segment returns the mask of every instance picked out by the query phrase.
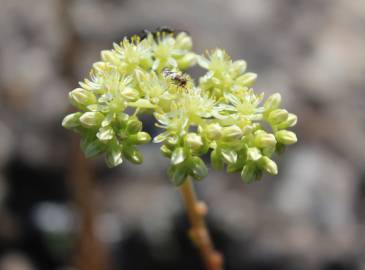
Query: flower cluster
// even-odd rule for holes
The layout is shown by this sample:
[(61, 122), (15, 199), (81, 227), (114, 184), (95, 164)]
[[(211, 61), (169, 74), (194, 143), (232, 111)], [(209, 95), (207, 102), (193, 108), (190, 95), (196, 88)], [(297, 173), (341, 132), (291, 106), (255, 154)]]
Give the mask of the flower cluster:
[[(119, 44), (114, 44), (114, 49), (101, 52), (101, 61), (94, 64), (90, 73), (90, 78), (80, 82), (80, 87), (69, 93), (70, 102), (80, 111), (66, 116), (62, 123), (64, 127), (73, 130), (81, 135), (81, 147), (87, 157), (93, 157), (102, 153), (106, 153), (106, 164), (111, 167), (119, 165), (125, 159), (138, 164), (143, 162), (143, 157), (136, 145), (148, 143), (151, 139), (150, 135), (142, 130), (142, 123), (137, 116), (143, 113), (152, 113), (157, 121), (156, 126), (164, 130), (152, 142), (162, 143), (161, 153), (172, 161), (167, 173), (175, 185), (181, 185), (189, 175), (198, 180), (202, 179), (209, 173), (202, 156), (210, 153), (211, 165), (218, 170), (226, 167), (228, 172), (240, 172), (243, 180), (249, 182), (259, 179), (264, 171), (270, 174), (278, 174), (277, 164), (271, 158), (276, 153), (281, 153), (286, 145), (294, 144), (297, 140), (295, 133), (286, 129), (295, 126), (298, 117), (281, 108), (281, 95), (276, 93), (263, 102), (263, 94), (257, 94), (251, 89), (258, 75), (246, 71), (246, 62), (242, 60), (233, 61), (224, 50), (217, 49), (203, 56), (192, 53), (192, 39), (185, 33), (174, 34), (158, 33), (149, 35), (142, 41), (137, 35), (130, 39), (126, 38)], [(196, 84), (185, 70), (197, 64), (207, 71)]]

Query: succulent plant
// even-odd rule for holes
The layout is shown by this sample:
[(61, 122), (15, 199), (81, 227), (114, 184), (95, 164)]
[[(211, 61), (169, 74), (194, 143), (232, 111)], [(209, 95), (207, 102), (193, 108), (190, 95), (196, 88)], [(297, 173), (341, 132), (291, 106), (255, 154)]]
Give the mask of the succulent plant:
[[(240, 172), (243, 180), (248, 183), (259, 179), (264, 172), (274, 175), (278, 173), (277, 165), (273, 159), (274, 153), (281, 153), (286, 145), (294, 144), (297, 140), (295, 133), (288, 130), (296, 124), (298, 118), (281, 107), (281, 95), (277, 93), (270, 96), (264, 101), (264, 95), (253, 90), (253, 85), (257, 78), (257, 74), (246, 71), (246, 62), (242, 60), (233, 61), (223, 49), (216, 49), (201, 56), (192, 51), (192, 38), (183, 32), (177, 34), (161, 32), (148, 34), (146, 38), (141, 39), (137, 36), (125, 38), (118, 44), (113, 44), (113, 49), (101, 51), (101, 60), (93, 64), (90, 74), (90, 78), (80, 82), (80, 86), (69, 93), (70, 102), (78, 111), (68, 115), (63, 119), (62, 126), (81, 134), (81, 147), (87, 158), (105, 154), (106, 163), (110, 168), (119, 165), (125, 160), (138, 164), (143, 163), (143, 157), (137, 145), (146, 144), (151, 140), (151, 136), (143, 130), (143, 125), (139, 118), (140, 114), (153, 114), (156, 120), (156, 126), (161, 129), (161, 133), (152, 139), (154, 143), (161, 143), (161, 153), (172, 161), (167, 173), (173, 183), (179, 187), (189, 175), (196, 180), (201, 180), (209, 173), (202, 156), (209, 154), (212, 167), (219, 169), (226, 169), (229, 173)], [(196, 64), (207, 71), (196, 83), (185, 71)]]

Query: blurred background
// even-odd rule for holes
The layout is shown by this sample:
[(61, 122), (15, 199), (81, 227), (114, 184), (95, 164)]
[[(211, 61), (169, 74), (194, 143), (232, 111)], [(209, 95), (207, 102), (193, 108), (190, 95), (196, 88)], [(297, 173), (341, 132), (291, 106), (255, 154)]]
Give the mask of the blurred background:
[[(165, 25), (187, 31), (192, 35), (196, 52), (202, 53), (205, 49), (224, 47), (235, 59), (242, 58), (248, 62), (249, 70), (259, 74), (256, 90), (268, 94), (279, 92), (283, 95), (285, 107), (300, 117), (296, 129), (299, 142), (278, 159), (280, 171), (278, 177), (268, 177), (252, 185), (241, 184), (239, 175), (228, 175), (211, 170), (208, 178), (197, 186), (199, 196), (207, 202), (209, 209), (208, 222), (216, 246), (225, 255), (225, 270), (257, 269), (320, 270), (365, 269), (365, 29), (365, 1), (295, 0), (198, 0), (171, 1), (165, 0), (0, 0), (0, 270), (90, 270), (203, 269), (199, 259), (185, 234), (188, 224), (179, 194), (166, 177), (167, 160), (160, 156), (157, 144), (143, 147), (145, 162), (140, 166), (125, 164), (115, 169), (107, 169), (102, 158), (86, 162), (79, 151), (79, 139), (61, 127), (61, 119), (70, 110), (67, 95), (88, 73), (91, 64), (99, 58), (99, 52), (124, 36)], [(152, 123), (146, 124), (151, 133), (155, 132)]]

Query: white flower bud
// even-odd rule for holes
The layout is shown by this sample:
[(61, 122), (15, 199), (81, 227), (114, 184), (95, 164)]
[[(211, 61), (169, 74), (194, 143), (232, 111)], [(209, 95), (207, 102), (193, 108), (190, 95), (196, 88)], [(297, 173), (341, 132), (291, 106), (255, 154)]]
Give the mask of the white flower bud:
[(138, 91), (130, 87), (127, 87), (123, 89), (121, 93), (123, 97), (129, 101), (134, 101), (138, 99), (139, 95)]
[(192, 47), (192, 41), (191, 37), (189, 37), (186, 33), (182, 32), (178, 34), (176, 38), (176, 44), (175, 46), (180, 49), (185, 50), (190, 50)]
[(107, 126), (99, 129), (98, 133), (96, 135), (98, 139), (102, 142), (106, 142), (112, 140), (114, 136), (114, 131), (112, 127), (108, 126)]
[(71, 103), (76, 107), (82, 109), (89, 105), (96, 103), (96, 99), (94, 94), (90, 91), (81, 88), (77, 88), (75, 89), (69, 93), (69, 98)]
[(99, 126), (102, 121), (104, 117), (102, 113), (98, 112), (86, 112), (79, 119), (82, 125), (87, 128), (90, 128)]
[(249, 87), (253, 85), (257, 78), (257, 74), (253, 73), (246, 73), (237, 78), (237, 80), (242, 86), (246, 86)]
[(188, 53), (181, 58), (177, 60), (178, 65), (179, 69), (184, 70), (192, 66), (197, 62), (197, 58), (195, 54), (193, 53)]
[(203, 142), (201, 136), (200, 136), (195, 133), (188, 133), (185, 138), (185, 140), (188, 146), (194, 151), (199, 151), (203, 145)]
[(265, 133), (260, 133), (255, 136), (255, 145), (260, 148), (272, 147), (276, 145), (276, 140), (274, 135), (273, 134)]
[(240, 140), (243, 135), (242, 130), (236, 125), (231, 125), (233, 126), (225, 127), (223, 129), (223, 137), (228, 140)]
[(280, 107), (282, 98), (281, 99), (281, 95), (279, 93), (275, 93), (268, 98), (264, 104), (265, 111), (269, 111), (277, 109)]
[(80, 126), (79, 117), (80, 119), (81, 113), (79, 112), (75, 113), (73, 113), (68, 115), (63, 119), (62, 124), (63, 127), (69, 129), (75, 128), (79, 126)]
[(107, 166), (111, 168), (116, 167), (118, 165), (120, 165), (123, 161), (121, 153), (118, 149), (112, 149), (106, 153), (106, 158), (105, 158)]
[(175, 149), (172, 154), (171, 158), (171, 162), (174, 166), (175, 165), (182, 163), (186, 158), (186, 156), (183, 148), (181, 147), (179, 147)]
[(247, 152), (247, 156), (248, 160), (256, 161), (260, 159), (262, 156), (262, 155), (259, 149), (255, 147), (251, 147), (249, 148), (248, 148)]
[(238, 60), (234, 62), (233, 63), (233, 67), (234, 71), (238, 72), (236, 73), (238, 74), (242, 74), (246, 71), (247, 65), (246, 61), (242, 60)]
[(291, 131), (285, 130), (281, 130), (275, 133), (275, 134), (277, 141), (283, 144), (288, 145), (293, 144), (297, 142), (297, 137), (295, 133)]
[(105, 50), (101, 51), (101, 59), (106, 62), (108, 62), (114, 64), (118, 63), (119, 61), (118, 57), (112, 52), (114, 51), (108, 50)]
[(287, 120), (283, 122), (278, 125), (277, 126), (278, 129), (285, 129), (295, 126), (297, 122), (297, 116), (294, 114), (289, 113)]
[(130, 119), (127, 124), (127, 132), (131, 134), (134, 134), (140, 131), (141, 131), (142, 127), (142, 122), (136, 119)]
[(275, 175), (278, 173), (278, 169), (277, 165), (274, 161), (269, 158), (265, 156), (263, 156), (260, 160), (260, 165), (264, 170), (270, 174)]
[(272, 125), (276, 125), (282, 123), (282, 122), (287, 120), (288, 116), (288, 112), (284, 109), (275, 109), (277, 110), (273, 110), (269, 115), (268, 120)]
[(205, 131), (207, 135), (208, 139), (213, 140), (218, 140), (222, 135), (222, 128), (219, 124), (215, 123), (208, 125), (205, 130)]

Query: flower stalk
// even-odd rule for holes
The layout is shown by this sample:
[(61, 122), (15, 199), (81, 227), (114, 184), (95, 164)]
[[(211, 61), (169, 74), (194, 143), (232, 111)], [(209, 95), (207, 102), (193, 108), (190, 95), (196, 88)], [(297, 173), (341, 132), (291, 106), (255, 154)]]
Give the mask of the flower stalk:
[(205, 265), (207, 270), (223, 270), (223, 257), (219, 252), (215, 250), (214, 246), (211, 240), (209, 232), (205, 222), (204, 218), (207, 213), (207, 207), (204, 202), (199, 201), (197, 198), (192, 181), (189, 178), (181, 185), (180, 190), (181, 194), (184, 201), (188, 217), (191, 224), (191, 227), (189, 231), (189, 235), (194, 246), (198, 249), (202, 259)]

